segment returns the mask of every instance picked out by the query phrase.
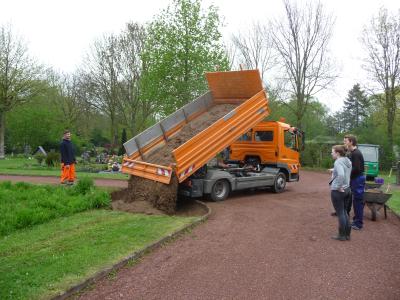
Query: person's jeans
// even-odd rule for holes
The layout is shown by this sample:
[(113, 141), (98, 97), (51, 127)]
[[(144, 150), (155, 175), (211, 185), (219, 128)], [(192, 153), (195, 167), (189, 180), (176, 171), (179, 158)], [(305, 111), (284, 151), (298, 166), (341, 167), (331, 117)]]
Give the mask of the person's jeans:
[(345, 192), (340, 192), (336, 190), (332, 190), (331, 193), (331, 197), (332, 203), (337, 215), (339, 224), (339, 236), (344, 237), (349, 237), (350, 235), (351, 227), (348, 214), (347, 213), (346, 209), (346, 205), (350, 198), (350, 194), (351, 194), (349, 187)]
[(366, 176), (362, 175), (351, 180), (350, 185), (351, 185), (351, 189), (353, 196), (353, 211), (354, 209), (353, 225), (357, 226), (358, 228), (362, 228), (363, 226), (363, 221), (364, 203), (363, 198), (365, 186), (365, 177)]

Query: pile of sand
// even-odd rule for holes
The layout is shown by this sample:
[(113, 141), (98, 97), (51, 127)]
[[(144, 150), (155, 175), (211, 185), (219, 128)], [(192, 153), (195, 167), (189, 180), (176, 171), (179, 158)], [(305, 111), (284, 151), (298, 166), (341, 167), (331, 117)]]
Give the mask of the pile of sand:
[[(170, 185), (168, 185), (143, 178), (134, 176), (130, 177), (127, 189), (112, 194), (113, 201), (112, 205), (114, 209), (132, 212), (138, 212), (152, 214), (157, 214), (161, 213), (174, 214), (176, 210), (177, 193), (178, 183), (176, 176), (173, 175)], [(167, 166), (174, 161), (172, 151), (211, 125), (236, 107), (236, 105), (224, 104), (214, 106), (208, 111), (204, 113), (184, 126), (181, 131), (168, 141), (164, 146), (145, 156), (145, 161), (151, 163)]]

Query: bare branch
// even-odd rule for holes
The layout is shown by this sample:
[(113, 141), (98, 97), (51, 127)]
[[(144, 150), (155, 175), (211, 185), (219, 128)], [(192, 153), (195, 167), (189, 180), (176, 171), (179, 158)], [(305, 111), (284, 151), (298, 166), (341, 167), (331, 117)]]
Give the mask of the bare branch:
[(273, 51), (271, 41), (271, 35), (269, 29), (265, 26), (254, 22), (250, 29), (246, 32), (240, 32), (237, 34), (232, 36), (232, 40), (237, 52), (237, 60), (239, 64), (243, 64), (248, 69), (259, 69), (263, 80), (265, 80), (265, 76), (268, 71), (276, 65), (276, 58)]
[(294, 110), (297, 118), (297, 126), (301, 127), (301, 121), (313, 96), (323, 89), (329, 88), (337, 77), (331, 64), (328, 49), (328, 45), (332, 35), (332, 30), (334, 22), (332, 16), (324, 13), (323, 7), (320, 1), (316, 4), (307, 3), (304, 9), (299, 8), (288, 0), (284, 0), (286, 18), (277, 19), (271, 23), (271, 39), (275, 49), (278, 54), (282, 73), (281, 80), (283, 82), (284, 90), (287, 91), (286, 99), (291, 100), (295, 99), (295, 106)]
[(369, 74), (373, 80), (379, 87), (378, 92), (383, 92), (384, 96), (382, 97), (387, 119), (387, 133), (390, 145), (393, 145), (393, 127), (396, 117), (396, 112), (398, 105), (398, 101), (396, 97), (400, 83), (400, 12), (395, 15), (390, 15), (387, 9), (381, 8), (377, 17), (372, 18), (371, 23), (367, 26), (365, 26), (362, 35), (362, 42), (367, 54), (365, 61), (364, 68)]

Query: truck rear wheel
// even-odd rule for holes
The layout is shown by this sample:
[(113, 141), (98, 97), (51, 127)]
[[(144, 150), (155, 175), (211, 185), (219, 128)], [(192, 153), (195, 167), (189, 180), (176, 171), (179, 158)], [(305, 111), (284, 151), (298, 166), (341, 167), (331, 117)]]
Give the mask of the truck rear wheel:
[(211, 192), (210, 196), (211, 200), (216, 202), (225, 200), (228, 196), (230, 191), (230, 187), (229, 183), (225, 180), (219, 180), (215, 182), (211, 190)]
[(280, 172), (276, 176), (274, 184), (272, 188), (273, 192), (276, 193), (281, 193), (285, 189), (286, 183), (286, 177), (284, 173)]

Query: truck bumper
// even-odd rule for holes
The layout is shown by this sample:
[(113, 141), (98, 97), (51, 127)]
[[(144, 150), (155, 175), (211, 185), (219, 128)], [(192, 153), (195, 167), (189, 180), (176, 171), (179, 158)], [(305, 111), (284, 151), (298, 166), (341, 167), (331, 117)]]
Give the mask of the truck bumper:
[(294, 182), (299, 181), (299, 173), (290, 173), (289, 178), (290, 176), (289, 181), (290, 182)]

